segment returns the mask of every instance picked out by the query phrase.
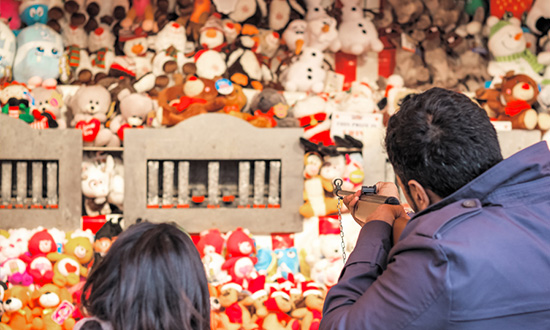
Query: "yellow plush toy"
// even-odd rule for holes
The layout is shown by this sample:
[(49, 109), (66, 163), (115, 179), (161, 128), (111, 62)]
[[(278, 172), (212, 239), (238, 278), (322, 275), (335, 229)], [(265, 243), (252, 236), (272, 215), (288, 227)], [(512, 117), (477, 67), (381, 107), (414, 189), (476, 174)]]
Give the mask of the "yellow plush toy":
[(82, 266), (78, 259), (73, 256), (65, 254), (61, 254), (54, 252), (55, 253), (50, 253), (46, 256), (50, 261), (55, 262), (54, 269), (53, 283), (59, 287), (72, 286), (77, 284), (80, 280), (80, 276), (87, 277), (88, 271), (86, 267)]
[(77, 237), (73, 237), (68, 240), (64, 247), (65, 254), (75, 257), (82, 265), (87, 265), (93, 258), (93, 254), (94, 252), (92, 243), (87, 237), (79, 236)]

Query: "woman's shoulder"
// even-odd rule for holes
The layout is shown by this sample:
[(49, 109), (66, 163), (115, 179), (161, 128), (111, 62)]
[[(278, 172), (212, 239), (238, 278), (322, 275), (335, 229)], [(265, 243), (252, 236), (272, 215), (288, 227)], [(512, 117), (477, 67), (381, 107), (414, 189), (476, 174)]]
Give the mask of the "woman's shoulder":
[(113, 330), (112, 326), (109, 322), (101, 320), (95, 317), (86, 317), (77, 322), (74, 327), (73, 330)]

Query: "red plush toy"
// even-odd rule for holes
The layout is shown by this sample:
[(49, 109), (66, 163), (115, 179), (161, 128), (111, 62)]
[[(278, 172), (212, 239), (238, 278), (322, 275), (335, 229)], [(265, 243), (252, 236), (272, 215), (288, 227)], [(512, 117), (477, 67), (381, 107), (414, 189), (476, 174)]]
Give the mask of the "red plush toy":
[(200, 238), (197, 244), (197, 248), (199, 251), (201, 258), (204, 257), (205, 254), (212, 253), (222, 254), (223, 248), (225, 241), (222, 235), (218, 229), (209, 229), (208, 231), (204, 231), (200, 233)]
[(254, 242), (250, 236), (239, 226), (235, 231), (230, 234), (227, 240), (227, 261), (222, 266), (222, 270), (226, 270), (231, 277), (232, 281), (236, 283), (241, 284), (255, 272), (254, 266), (257, 262), (257, 258), (249, 256), (255, 252)]
[(26, 271), (33, 279), (35, 284), (41, 286), (52, 281), (53, 275), (53, 264), (47, 259), (46, 254), (57, 251), (57, 245), (51, 234), (45, 229), (44, 230), (36, 232), (30, 239), (28, 243), (28, 252), (20, 256), (20, 259), (27, 263)]

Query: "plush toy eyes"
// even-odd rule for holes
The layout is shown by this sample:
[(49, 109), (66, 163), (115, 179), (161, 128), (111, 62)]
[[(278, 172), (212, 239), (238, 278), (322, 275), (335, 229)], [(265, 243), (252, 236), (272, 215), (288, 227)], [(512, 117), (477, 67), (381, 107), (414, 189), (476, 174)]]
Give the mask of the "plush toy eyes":
[(363, 27), (363, 24), (362, 23), (358, 23), (359, 28), (360, 27)]
[(290, 258), (294, 258), (296, 257), (296, 253), (293, 251), (289, 251), (287, 254), (288, 257)]
[(362, 30), (363, 35), (364, 34), (367, 34), (367, 31), (366, 30)]
[(356, 11), (358, 9), (356, 7), (352, 7), (351, 9), (352, 11)]
[(43, 8), (41, 7), (40, 7), (36, 9), (36, 16), (41, 17), (43, 16), (44, 12)]
[(43, 53), (44, 53), (44, 48), (42, 47), (37, 47), (38, 52)]
[(316, 12), (320, 11), (318, 10), (320, 9), (316, 7), (314, 10)]
[(52, 52), (53, 55), (57, 55), (58, 54), (58, 50), (54, 48), (53, 47)]
[(96, 101), (96, 105), (99, 105), (99, 101)]
[(35, 17), (37, 13), (36, 14), (36, 10), (35, 8), (31, 8), (29, 12), (30, 17), (33, 18)]

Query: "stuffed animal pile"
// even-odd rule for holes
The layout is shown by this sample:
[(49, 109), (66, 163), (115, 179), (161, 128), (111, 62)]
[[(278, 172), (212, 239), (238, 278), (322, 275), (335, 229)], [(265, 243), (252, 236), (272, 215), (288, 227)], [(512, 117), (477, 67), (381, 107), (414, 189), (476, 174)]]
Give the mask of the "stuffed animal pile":
[[(249, 329), (270, 329), (280, 327), (316, 329), (322, 316), (322, 308), (327, 289), (334, 285), (342, 267), (339, 237), (335, 232), (337, 221), (323, 218), (319, 225), (320, 236), (315, 246), (323, 246), (320, 256), (307, 255), (303, 250), (299, 252), (294, 244), (293, 235), (271, 235), (272, 244), (255, 240), (246, 229), (238, 228), (222, 235), (218, 229), (211, 229), (193, 237), (203, 262), (209, 283), (212, 305), (212, 329), (230, 329), (243, 327)], [(102, 261), (113, 240), (123, 231), (120, 224), (110, 220), (94, 235), (89, 229), (65, 233), (55, 229), (36, 228), (31, 230), (23, 229), (2, 230), (0, 237), (0, 296), (3, 308), (0, 312), (1, 325), (13, 329), (59, 329), (70, 330), (82, 316), (80, 301), (82, 286), (90, 269)]]

